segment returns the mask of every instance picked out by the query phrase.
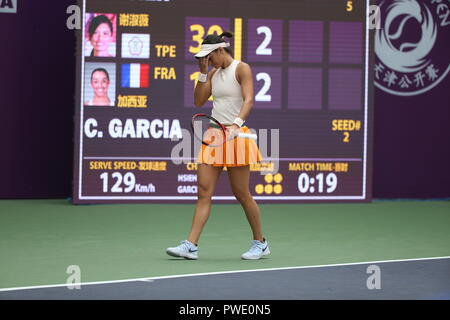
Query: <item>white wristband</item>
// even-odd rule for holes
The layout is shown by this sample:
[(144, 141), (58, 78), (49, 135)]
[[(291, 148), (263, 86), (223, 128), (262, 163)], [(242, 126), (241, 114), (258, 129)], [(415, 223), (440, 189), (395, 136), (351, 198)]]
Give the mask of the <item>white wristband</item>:
[(207, 74), (199, 73), (198, 77), (198, 81), (201, 82), (207, 82)]
[(242, 127), (245, 121), (240, 118), (236, 118), (233, 123), (234, 124), (239, 125), (237, 126)]

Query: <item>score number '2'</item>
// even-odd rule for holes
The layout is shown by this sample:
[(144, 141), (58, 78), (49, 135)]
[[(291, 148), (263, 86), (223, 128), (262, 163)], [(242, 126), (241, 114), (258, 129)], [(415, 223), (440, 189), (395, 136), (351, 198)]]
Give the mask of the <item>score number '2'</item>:
[[(266, 102), (271, 102), (271, 95), (267, 93), (270, 91), (271, 83), (271, 78), (269, 74), (264, 72), (261, 72), (256, 75), (256, 80), (259, 81), (261, 80), (265, 82), (262, 87), (259, 91), (255, 96), (255, 101)], [(264, 39), (261, 43), (256, 49), (256, 55), (272, 55), (272, 50), (269, 46), (272, 39), (272, 32), (270, 28), (266, 26), (260, 26), (256, 29), (258, 34), (264, 34)]]

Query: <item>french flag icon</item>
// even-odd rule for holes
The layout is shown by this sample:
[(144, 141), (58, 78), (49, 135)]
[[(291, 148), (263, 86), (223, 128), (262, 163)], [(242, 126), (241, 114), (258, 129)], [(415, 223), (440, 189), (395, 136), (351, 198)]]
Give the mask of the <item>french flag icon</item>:
[(148, 64), (122, 64), (122, 71), (121, 86), (124, 88), (149, 88), (149, 78), (150, 68)]

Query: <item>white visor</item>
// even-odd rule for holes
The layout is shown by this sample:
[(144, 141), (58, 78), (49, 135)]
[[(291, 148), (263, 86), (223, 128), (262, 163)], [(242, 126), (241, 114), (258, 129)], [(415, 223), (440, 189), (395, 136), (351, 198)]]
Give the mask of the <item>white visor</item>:
[(209, 44), (204, 44), (202, 45), (200, 51), (194, 56), (197, 58), (205, 57), (206, 56), (213, 51), (221, 47), (229, 47), (230, 45), (230, 44), (226, 42), (221, 42), (223, 43)]

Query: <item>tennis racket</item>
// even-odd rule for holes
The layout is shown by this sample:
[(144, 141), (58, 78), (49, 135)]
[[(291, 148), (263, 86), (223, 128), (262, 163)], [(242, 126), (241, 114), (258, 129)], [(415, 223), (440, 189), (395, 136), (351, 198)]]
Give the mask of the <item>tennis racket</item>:
[(191, 122), (191, 127), (194, 134), (195, 138), (202, 142), (204, 145), (212, 147), (217, 147), (221, 146), (228, 141), (232, 140), (236, 137), (257, 140), (257, 134), (245, 133), (239, 132), (236, 136), (232, 136), (227, 132), (227, 128), (215, 118), (211, 116), (204, 114), (199, 113), (194, 115)]

